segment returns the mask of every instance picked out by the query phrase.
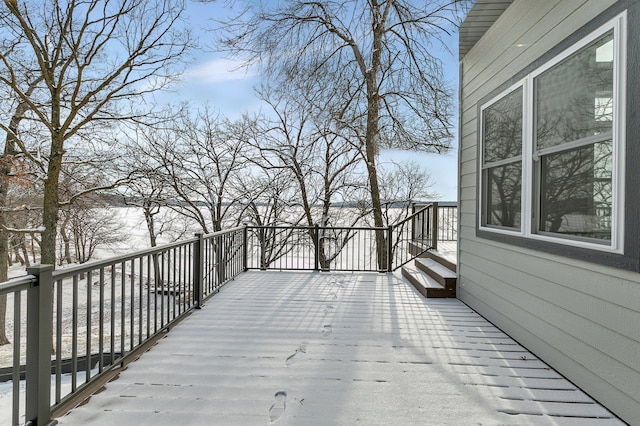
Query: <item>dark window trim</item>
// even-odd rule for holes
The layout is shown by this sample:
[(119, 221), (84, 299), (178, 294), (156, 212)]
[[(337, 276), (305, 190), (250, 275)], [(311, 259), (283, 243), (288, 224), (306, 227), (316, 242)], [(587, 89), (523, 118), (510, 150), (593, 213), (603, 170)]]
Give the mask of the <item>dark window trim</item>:
[[(626, 113), (625, 134), (626, 132), (624, 190), (625, 196), (624, 217), (624, 253), (620, 254), (533, 239), (522, 236), (497, 233), (481, 229), (479, 225), (480, 205), (476, 202), (476, 233), (477, 237), (556, 255), (632, 271), (640, 271), (640, 190), (640, 153), (640, 80), (633, 77), (640, 74), (640, 37), (640, 13), (640, 2), (632, 0), (621, 0), (569, 36), (530, 64), (478, 102), (477, 107), (477, 116), (481, 117), (481, 106), (576, 43), (625, 10), (627, 10), (627, 45)], [(481, 134), (481, 120), (477, 120), (477, 152), (480, 159), (482, 143), (479, 139)], [(481, 173), (476, 173), (476, 199), (480, 199)]]

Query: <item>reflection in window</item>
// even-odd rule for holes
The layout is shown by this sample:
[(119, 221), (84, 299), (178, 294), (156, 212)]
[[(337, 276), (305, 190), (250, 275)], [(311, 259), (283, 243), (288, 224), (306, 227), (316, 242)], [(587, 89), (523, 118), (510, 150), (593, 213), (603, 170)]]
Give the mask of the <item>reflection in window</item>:
[(484, 160), (485, 164), (516, 157), (522, 155), (522, 87), (507, 95), (484, 110)]
[(613, 113), (613, 31), (609, 33), (538, 76), (535, 81), (536, 93), (536, 144), (538, 149), (549, 148), (566, 142), (575, 141), (596, 135), (611, 132)]
[(483, 110), (483, 159), (485, 196), (484, 203), (484, 225), (489, 225), (517, 229), (521, 228), (522, 132), (523, 90), (521, 86)]
[(613, 122), (613, 96), (612, 92), (597, 92), (595, 97), (594, 112), (594, 119), (597, 121)]
[(521, 162), (491, 168), (487, 170), (488, 189), (487, 194), (487, 225), (492, 225), (520, 229), (521, 203), (521, 183), (522, 167)]
[(541, 160), (541, 210), (540, 231), (550, 232), (583, 237), (611, 240), (612, 184), (612, 140), (576, 149), (546, 156)]
[(535, 78), (536, 112), (536, 150), (540, 157), (539, 167), (540, 183), (539, 193), (540, 205), (539, 231), (611, 241), (613, 148), (612, 133), (614, 107), (613, 84), (613, 32), (611, 31)]

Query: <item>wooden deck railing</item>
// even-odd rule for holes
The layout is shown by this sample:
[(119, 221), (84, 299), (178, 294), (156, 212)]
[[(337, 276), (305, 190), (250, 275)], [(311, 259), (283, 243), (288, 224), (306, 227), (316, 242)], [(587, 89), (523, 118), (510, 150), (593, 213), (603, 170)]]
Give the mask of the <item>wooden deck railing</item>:
[[(245, 270), (245, 228), (236, 228), (231, 230), (208, 235), (200, 235), (185, 241), (57, 271), (49, 265), (34, 266), (27, 271), (29, 275), (0, 284), (0, 295), (6, 296), (14, 311), (12, 338), (13, 343), (11, 424), (47, 424), (55, 414), (75, 405), (78, 399), (98, 381), (120, 367), (193, 309), (199, 307), (223, 285)], [(19, 393), (20, 363), (26, 359), (26, 395)]]

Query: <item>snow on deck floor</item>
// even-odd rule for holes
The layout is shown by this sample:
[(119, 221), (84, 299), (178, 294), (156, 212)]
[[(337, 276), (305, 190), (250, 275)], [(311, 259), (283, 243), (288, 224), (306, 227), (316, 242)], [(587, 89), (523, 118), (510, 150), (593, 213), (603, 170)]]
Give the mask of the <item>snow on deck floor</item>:
[(401, 279), (391, 274), (356, 274), (273, 272), (250, 272), (241, 275), (178, 326), (87, 403), (59, 419), (59, 425), (355, 425), (469, 425), (473, 424), (556, 425), (622, 425), (613, 415), (457, 299), (427, 300)]

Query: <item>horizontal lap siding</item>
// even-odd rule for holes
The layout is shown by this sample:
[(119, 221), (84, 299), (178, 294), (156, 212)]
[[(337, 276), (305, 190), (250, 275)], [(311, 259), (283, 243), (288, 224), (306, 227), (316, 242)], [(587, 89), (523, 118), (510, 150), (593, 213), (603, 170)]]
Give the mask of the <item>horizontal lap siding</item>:
[[(547, 254), (476, 237), (478, 103), (519, 72), (615, 2), (610, 0), (572, 1), (542, 1), (516, 0), (462, 61), (461, 91), (462, 95), (459, 165), (460, 172), (459, 297), (508, 333), (626, 420), (634, 423), (640, 420), (640, 274), (553, 256)], [(529, 47), (514, 47), (518, 43), (526, 43)]]

